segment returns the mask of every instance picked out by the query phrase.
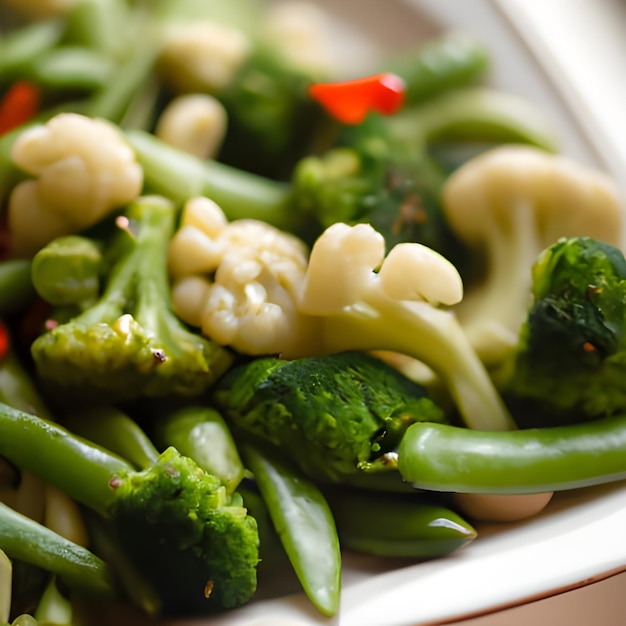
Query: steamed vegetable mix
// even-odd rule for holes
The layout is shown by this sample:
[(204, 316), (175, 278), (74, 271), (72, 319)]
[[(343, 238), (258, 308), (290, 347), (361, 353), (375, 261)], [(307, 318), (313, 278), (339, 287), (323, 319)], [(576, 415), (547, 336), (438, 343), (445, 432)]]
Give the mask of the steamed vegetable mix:
[(530, 299), (531, 266), (541, 251), (561, 237), (587, 236), (614, 245), (620, 245), (624, 221), (623, 206), (615, 183), (604, 174), (579, 164), (561, 155), (550, 155), (536, 148), (517, 145), (499, 147), (470, 160), (449, 177), (443, 189), (443, 209), (451, 229), (459, 238), (476, 251), (475, 257), (484, 263), (483, 276), (478, 284), (469, 288), (458, 308), (459, 319), (471, 344), (484, 362), (495, 367), (506, 359), (515, 345)]
[(626, 432), (623, 369), (626, 271), (623, 197), (606, 174), (561, 155), (551, 120), (530, 102), (489, 85), (490, 59), (486, 46), (463, 33), (450, 33), (356, 66), (347, 64), (335, 21), (317, 3), (185, 0), (0, 0), (0, 624), (74, 623), (85, 606), (119, 607), (147, 620), (205, 616), (300, 590), (319, 614), (330, 618), (340, 612), (343, 550), (394, 563), (448, 557), (480, 537), (481, 528), (465, 520), (487, 519), (502, 496), (550, 501), (551, 493), (626, 480)]
[(192, 460), (169, 448), (161, 454), (153, 466), (143, 471), (134, 470), (126, 461), (46, 420), (2, 405), (0, 409), (0, 452), (20, 468), (35, 473), (108, 520), (117, 541), (140, 574), (156, 589), (162, 610), (169, 613), (209, 612), (237, 606), (249, 600), (256, 588), (256, 567), (258, 560), (258, 535), (255, 521), (247, 515), (239, 499), (228, 496), (219, 480), (200, 469)]

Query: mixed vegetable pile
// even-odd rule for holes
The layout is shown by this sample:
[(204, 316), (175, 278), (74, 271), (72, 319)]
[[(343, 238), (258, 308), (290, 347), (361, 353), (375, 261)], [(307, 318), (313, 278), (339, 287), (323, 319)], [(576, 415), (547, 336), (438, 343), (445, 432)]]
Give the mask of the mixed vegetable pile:
[[(264, 597), (302, 590), (323, 616), (339, 611), (342, 550), (417, 561), (451, 554), (477, 538), (476, 521), (517, 519), (537, 513), (557, 491), (626, 479), (626, 276), (624, 204), (608, 176), (560, 154), (548, 119), (530, 103), (488, 86), (490, 57), (483, 45), (462, 33), (450, 33), (384, 59), (364, 73), (339, 62), (331, 18), (316, 5), (255, 0), (2, 0), (0, 9), (0, 169), (0, 624), (91, 624), (112, 607), (148, 618), (213, 615)], [(508, 495), (524, 510), (507, 509)]]

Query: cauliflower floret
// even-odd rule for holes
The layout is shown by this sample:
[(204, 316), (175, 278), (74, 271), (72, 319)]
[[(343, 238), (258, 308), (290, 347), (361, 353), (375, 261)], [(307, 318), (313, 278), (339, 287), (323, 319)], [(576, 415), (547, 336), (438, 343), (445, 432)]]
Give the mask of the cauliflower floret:
[(333, 71), (336, 66), (335, 49), (332, 44), (335, 33), (330, 15), (327, 10), (310, 1), (294, 0), (270, 7), (264, 29), (265, 38), (275, 46), (279, 48), (286, 59), (295, 67), (311, 73), (319, 72), (325, 75)]
[(252, 45), (244, 33), (232, 27), (206, 20), (201, 22), (176, 24), (170, 28), (166, 34), (164, 48), (159, 61), (159, 68), (164, 79), (174, 88), (181, 93), (196, 92), (205, 92), (212, 93), (229, 85), (233, 80), (237, 72), (250, 53)]
[(23, 132), (14, 144), (11, 156), (16, 165), (36, 178), (19, 183), (13, 190), (9, 199), (8, 214), (12, 251), (15, 256), (30, 256), (57, 236), (78, 232), (98, 222), (112, 211), (132, 201), (140, 194), (143, 183), (143, 170), (136, 160), (133, 152), (116, 128), (106, 121), (69, 113), (62, 113), (49, 120), (47, 124), (35, 126)]
[(170, 101), (163, 111), (157, 123), (155, 134), (158, 138), (170, 145), (202, 159), (213, 159), (219, 151), (227, 129), (227, 113), (225, 107), (212, 95), (197, 93), (177, 96)]
[(314, 319), (297, 313), (296, 302), (307, 266), (308, 251), (304, 243), (294, 236), (257, 220), (236, 220), (229, 223), (218, 205), (203, 196), (188, 201), (183, 210), (180, 228), (171, 241), (169, 249), (169, 268), (173, 278), (172, 297), (174, 310), (185, 322), (200, 329), (204, 335), (223, 345), (228, 345), (242, 353), (254, 355), (280, 354), (286, 351), (311, 351), (303, 346), (311, 341)]

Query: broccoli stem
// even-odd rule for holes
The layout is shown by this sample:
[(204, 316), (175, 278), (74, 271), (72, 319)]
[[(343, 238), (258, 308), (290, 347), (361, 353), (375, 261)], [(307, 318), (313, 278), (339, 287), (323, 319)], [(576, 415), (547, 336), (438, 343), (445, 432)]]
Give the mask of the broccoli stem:
[(0, 503), (0, 548), (11, 558), (26, 562), (56, 574), (71, 587), (103, 597), (111, 597), (115, 595), (111, 584), (109, 571), (105, 563), (86, 549), (64, 538), (46, 527)]
[(164, 196), (179, 204), (195, 196), (208, 196), (220, 206), (229, 220), (245, 218), (259, 219), (282, 229), (292, 230), (302, 219), (291, 206), (291, 186), (237, 169), (215, 161), (204, 161), (166, 144), (150, 134), (142, 131), (132, 130), (125, 133), (143, 169), (147, 189)]
[(326, 319), (322, 322), (324, 349), (329, 352), (339, 352), (353, 350), (386, 350), (395, 351), (420, 360), (433, 369), (444, 381), (466, 425), (470, 428), (482, 430), (509, 430), (517, 428), (483, 365), (471, 347), (461, 327), (453, 314), (426, 303), (390, 301), (386, 294), (371, 290), (363, 303), (361, 312), (351, 309)]

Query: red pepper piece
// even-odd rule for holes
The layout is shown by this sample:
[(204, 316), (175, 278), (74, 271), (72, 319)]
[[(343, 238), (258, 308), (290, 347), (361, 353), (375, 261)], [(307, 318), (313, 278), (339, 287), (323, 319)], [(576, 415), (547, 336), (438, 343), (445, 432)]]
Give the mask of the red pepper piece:
[(384, 115), (391, 115), (395, 113), (402, 107), (405, 97), (405, 82), (398, 76), (391, 73), (383, 73), (348, 81), (312, 84), (309, 89), (310, 96), (321, 104), (335, 119), (345, 124), (358, 124), (362, 122), (370, 111), (375, 111)]
[(0, 136), (18, 127), (32, 119), (38, 111), (40, 102), (40, 89), (35, 85), (26, 81), (16, 81), (9, 89), (0, 102)]
[(0, 359), (5, 357), (9, 349), (10, 344), (9, 341), (9, 335), (7, 330), (4, 324), (0, 323)]

